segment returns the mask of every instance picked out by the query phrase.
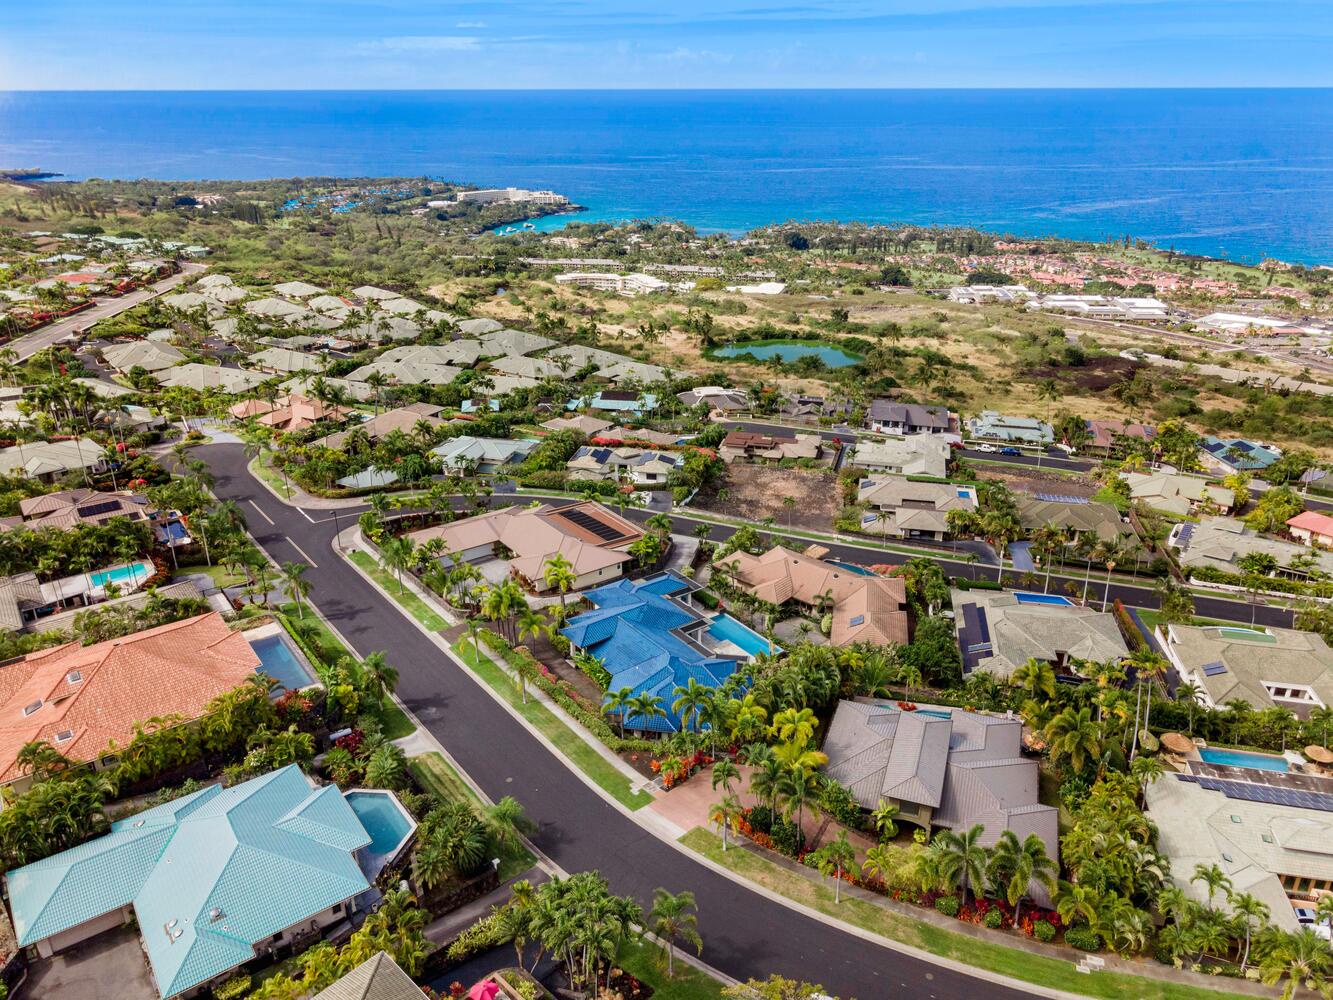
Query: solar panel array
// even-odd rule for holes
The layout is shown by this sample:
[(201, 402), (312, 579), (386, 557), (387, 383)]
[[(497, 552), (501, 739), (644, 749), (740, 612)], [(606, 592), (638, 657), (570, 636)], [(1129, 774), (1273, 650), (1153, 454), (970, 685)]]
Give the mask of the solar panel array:
[(1183, 551), (1187, 550), (1191, 541), (1194, 528), (1194, 524), (1186, 522), (1182, 524), (1177, 534), (1177, 546)]
[(989, 656), (993, 651), (985, 609), (970, 603), (962, 605), (961, 612), (963, 624), (958, 633), (958, 638), (965, 674), (971, 673), (981, 659)]
[(1227, 672), (1227, 668), (1225, 664), (1220, 661), (1213, 661), (1204, 665), (1202, 669), (1205, 676), (1216, 676)]
[(95, 503), (82, 507), (78, 508), (78, 514), (82, 517), (90, 517), (121, 510), (121, 505), (119, 501), (114, 500)]
[(1201, 776), (1197, 776), (1193, 779), (1204, 789), (1222, 792), (1227, 798), (1322, 811), (1333, 812), (1333, 794), (1315, 792), (1299, 789), (1235, 781), (1229, 781)]
[(1036, 499), (1048, 502), (1057, 502), (1080, 505), (1088, 504), (1092, 501), (1088, 497), (1043, 493), (1040, 492), (1035, 494)]
[(553, 516), (558, 516), (606, 541), (624, 537), (624, 532), (619, 528), (604, 522), (590, 515), (587, 511), (579, 509), (555, 511)]

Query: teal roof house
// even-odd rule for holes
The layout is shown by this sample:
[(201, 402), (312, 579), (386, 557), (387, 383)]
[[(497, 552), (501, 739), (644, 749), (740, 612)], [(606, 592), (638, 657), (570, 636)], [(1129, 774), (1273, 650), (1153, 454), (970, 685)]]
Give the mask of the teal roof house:
[(136, 918), (155, 981), (163, 998), (185, 994), (215, 982), (243, 963), (344, 920), (354, 897), (370, 888), (357, 854), (373, 840), (337, 786), (317, 787), (294, 765), (226, 789), (216, 785), (117, 822), (107, 835), (7, 874), (15, 930), (22, 946), (33, 946), (45, 957), (120, 925), (132, 914)]

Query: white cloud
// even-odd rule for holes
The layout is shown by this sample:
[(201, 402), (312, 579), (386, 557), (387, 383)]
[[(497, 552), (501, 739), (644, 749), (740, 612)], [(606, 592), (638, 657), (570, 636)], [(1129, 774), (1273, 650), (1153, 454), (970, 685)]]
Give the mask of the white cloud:
[(489, 26), (485, 21), (464, 21), (456, 24), (455, 27), (461, 30), (478, 29), (483, 29)]
[(400, 36), (384, 38), (364, 44), (369, 49), (405, 52), (464, 51), (478, 50), (481, 46), (479, 38), (471, 36), (432, 36)]

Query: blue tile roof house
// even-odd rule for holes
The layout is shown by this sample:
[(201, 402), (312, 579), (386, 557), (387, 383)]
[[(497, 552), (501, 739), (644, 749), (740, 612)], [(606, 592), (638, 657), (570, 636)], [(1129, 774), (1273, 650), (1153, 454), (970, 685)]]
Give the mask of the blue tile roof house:
[(1050, 444), (1055, 439), (1051, 424), (1034, 418), (1001, 414), (997, 411), (985, 410), (966, 422), (967, 432), (972, 438), (1037, 445)]
[(1212, 436), (1205, 436), (1202, 446), (1204, 464), (1229, 472), (1239, 471), (1260, 472), (1275, 463), (1281, 456), (1280, 451), (1243, 439), (1222, 439)]
[(338, 923), (347, 916), (354, 898), (371, 888), (362, 867), (362, 851), (373, 839), (337, 786), (315, 788), (295, 764), (227, 789), (216, 785), (114, 823), (107, 835), (8, 873), (7, 880), (14, 925), (21, 947), (34, 946), (43, 958), (136, 918), (157, 988), (164, 998), (198, 991), (255, 958)]
[(657, 695), (667, 716), (646, 719), (636, 714), (626, 717), (625, 728), (662, 733), (677, 732), (683, 727), (681, 718), (671, 707), (674, 687), (686, 685), (691, 677), (708, 687), (718, 687), (757, 653), (767, 651), (768, 641), (726, 614), (716, 614), (694, 606), (690, 598), (697, 586), (669, 570), (638, 581), (620, 580), (584, 594), (596, 609), (574, 617), (562, 631), (576, 651), (585, 651), (601, 659), (612, 678), (609, 691), (628, 686), (637, 694)]

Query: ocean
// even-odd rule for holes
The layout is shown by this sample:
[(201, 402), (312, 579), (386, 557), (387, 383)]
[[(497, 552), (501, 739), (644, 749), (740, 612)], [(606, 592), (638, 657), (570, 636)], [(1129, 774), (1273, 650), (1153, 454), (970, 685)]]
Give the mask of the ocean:
[(586, 219), (675, 218), (704, 230), (734, 232), (791, 219), (972, 226), (1021, 235), (1143, 239), (1162, 247), (1253, 262), (1268, 256), (1308, 264), (1333, 264), (1333, 90), (890, 90), (886, 91), (0, 92), (0, 168), (41, 167), (73, 178), (242, 179), (282, 176), (421, 175), (482, 185), (553, 188), (588, 208)]

